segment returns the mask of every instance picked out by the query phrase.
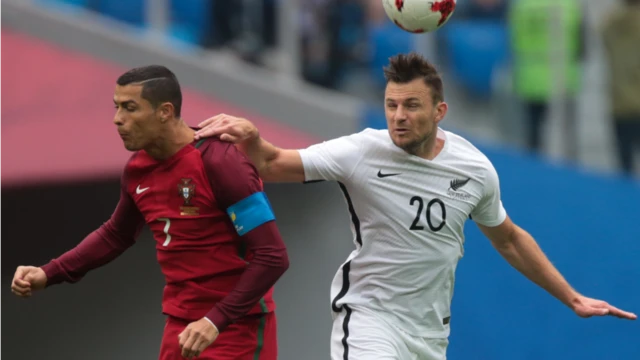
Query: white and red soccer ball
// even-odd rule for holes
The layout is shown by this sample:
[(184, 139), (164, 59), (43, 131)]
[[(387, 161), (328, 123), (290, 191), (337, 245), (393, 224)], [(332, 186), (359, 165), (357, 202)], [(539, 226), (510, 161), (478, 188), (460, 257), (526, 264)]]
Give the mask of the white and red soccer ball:
[(423, 33), (435, 31), (446, 23), (454, 12), (456, 5), (456, 0), (382, 0), (384, 9), (390, 20), (403, 30), (413, 33)]

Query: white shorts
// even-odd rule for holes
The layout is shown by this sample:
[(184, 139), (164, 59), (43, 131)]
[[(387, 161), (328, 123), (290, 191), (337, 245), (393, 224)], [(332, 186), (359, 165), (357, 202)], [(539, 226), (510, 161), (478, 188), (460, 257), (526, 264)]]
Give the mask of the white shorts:
[(411, 335), (392, 326), (380, 319), (371, 312), (350, 306), (344, 305), (341, 312), (333, 313), (333, 325), (331, 339), (331, 360), (446, 360), (446, 352), (448, 344), (448, 338), (424, 338)]

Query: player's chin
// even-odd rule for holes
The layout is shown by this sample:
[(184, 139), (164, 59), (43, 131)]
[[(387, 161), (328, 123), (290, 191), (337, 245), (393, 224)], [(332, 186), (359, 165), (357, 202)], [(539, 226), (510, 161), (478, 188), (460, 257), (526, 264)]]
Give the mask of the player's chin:
[(406, 134), (402, 134), (400, 135), (396, 135), (392, 136), (392, 139), (395, 145), (400, 148), (404, 149), (411, 146), (415, 141)]
[(137, 151), (141, 149), (133, 142), (129, 140), (123, 140), (123, 144), (126, 150), (131, 151)]

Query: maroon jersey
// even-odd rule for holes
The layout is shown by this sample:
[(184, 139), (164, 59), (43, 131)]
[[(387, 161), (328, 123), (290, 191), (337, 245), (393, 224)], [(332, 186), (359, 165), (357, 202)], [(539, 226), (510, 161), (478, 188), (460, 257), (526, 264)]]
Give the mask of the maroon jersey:
[(156, 161), (144, 151), (136, 152), (128, 162), (123, 175), (120, 201), (111, 219), (74, 249), (43, 267), (48, 277), (48, 285), (63, 281), (76, 282), (90, 269), (104, 264), (116, 257), (132, 244), (143, 224), (148, 224), (156, 241), (157, 257), (166, 280), (162, 303), (164, 313), (187, 320), (196, 320), (206, 316), (221, 330), (242, 315), (274, 311), (275, 306), (272, 296), (272, 286), (289, 265), (286, 250), (273, 220), (263, 224), (242, 236), (238, 235), (225, 209), (263, 189), (256, 170), (247, 158), (232, 145), (215, 139), (207, 139), (186, 146), (166, 160)]

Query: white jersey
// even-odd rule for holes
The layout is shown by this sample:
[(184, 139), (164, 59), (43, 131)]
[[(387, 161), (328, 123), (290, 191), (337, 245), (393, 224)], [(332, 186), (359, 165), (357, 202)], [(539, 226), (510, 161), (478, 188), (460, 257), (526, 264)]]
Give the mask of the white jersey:
[(331, 180), (340, 182), (352, 219), (352, 228), (356, 248), (338, 271), (332, 283), (331, 294), (333, 312), (338, 312), (345, 306), (371, 310), (389, 323), (408, 333), (416, 336), (436, 338), (449, 337), (450, 308), (453, 292), (456, 266), (463, 253), (464, 236), (463, 229), (467, 219), (472, 218), (475, 222), (488, 226), (499, 226), (507, 216), (501, 202), (498, 176), (492, 164), (477, 148), (460, 136), (440, 129), (438, 136), (445, 139), (444, 147), (433, 160), (427, 160), (407, 153), (394, 145), (387, 130), (366, 129), (362, 132), (317, 144), (299, 151), (303, 162), (306, 181)]

